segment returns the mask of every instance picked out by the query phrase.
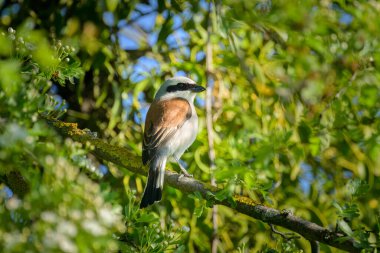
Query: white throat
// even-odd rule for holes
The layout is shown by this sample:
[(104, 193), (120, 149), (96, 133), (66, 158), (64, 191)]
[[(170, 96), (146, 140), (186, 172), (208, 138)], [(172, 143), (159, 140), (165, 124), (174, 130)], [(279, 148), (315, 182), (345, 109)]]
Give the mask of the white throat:
[(196, 95), (197, 94), (189, 91), (177, 91), (175, 92), (171, 92), (160, 95), (158, 94), (156, 95), (155, 100), (163, 100), (177, 98), (183, 98), (185, 99), (192, 105), (194, 101)]

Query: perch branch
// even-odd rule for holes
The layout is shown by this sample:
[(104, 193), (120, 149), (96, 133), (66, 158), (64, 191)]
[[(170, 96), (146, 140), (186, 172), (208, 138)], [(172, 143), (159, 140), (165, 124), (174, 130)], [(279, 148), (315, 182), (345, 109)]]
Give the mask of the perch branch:
[[(267, 223), (283, 227), (299, 234), (308, 240), (322, 243), (340, 249), (350, 252), (358, 252), (362, 251), (354, 246), (355, 242), (353, 238), (345, 240), (336, 240), (345, 236), (340, 233), (332, 231), (319, 225), (303, 219), (292, 214), (259, 204), (255, 203), (255, 201), (247, 197), (235, 195), (233, 199), (234, 201), (211, 199), (214, 204), (226, 206), (236, 211)], [(142, 166), (141, 159), (142, 158), (125, 148), (111, 145), (100, 139), (95, 137), (91, 132), (79, 129), (76, 123), (67, 123), (53, 119), (47, 119), (58, 131), (78, 142), (85, 144), (89, 144), (93, 146), (92, 153), (97, 157), (113, 163), (117, 165), (122, 166), (135, 173), (146, 176), (147, 172), (146, 168)], [(209, 199), (217, 192), (221, 190), (216, 187), (201, 182), (193, 178), (185, 177), (180, 178), (178, 173), (168, 170), (165, 173), (165, 180), (167, 184), (185, 193), (190, 193), (199, 192), (204, 198)]]

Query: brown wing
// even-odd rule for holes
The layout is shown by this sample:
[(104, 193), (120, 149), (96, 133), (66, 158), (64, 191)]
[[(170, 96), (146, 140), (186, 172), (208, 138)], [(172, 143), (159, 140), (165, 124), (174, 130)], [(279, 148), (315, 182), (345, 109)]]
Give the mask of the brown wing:
[(143, 143), (143, 150), (142, 159), (144, 165), (148, 163), (155, 155), (158, 148), (167, 142), (170, 138), (183, 124), (187, 119), (191, 117), (191, 108), (189, 103), (186, 99), (180, 98), (176, 98), (167, 100), (159, 101), (154, 101), (151, 105), (148, 111), (145, 124), (145, 129)]

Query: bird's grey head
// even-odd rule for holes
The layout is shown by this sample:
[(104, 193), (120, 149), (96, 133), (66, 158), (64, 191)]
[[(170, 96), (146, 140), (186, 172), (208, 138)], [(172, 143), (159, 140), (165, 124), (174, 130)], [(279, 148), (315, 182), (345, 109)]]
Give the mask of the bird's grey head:
[(172, 77), (174, 78), (167, 79), (162, 85), (156, 94), (155, 99), (157, 100), (168, 99), (178, 97), (184, 98), (191, 102), (193, 101), (197, 93), (204, 91), (206, 89), (203, 87), (198, 85), (192, 80), (186, 77)]

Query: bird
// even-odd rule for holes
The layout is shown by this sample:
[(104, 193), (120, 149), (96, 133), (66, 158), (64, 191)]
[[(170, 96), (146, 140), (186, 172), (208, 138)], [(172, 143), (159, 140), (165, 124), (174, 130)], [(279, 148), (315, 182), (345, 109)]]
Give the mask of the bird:
[(173, 158), (178, 163), (183, 175), (189, 177), (191, 176), (181, 164), (179, 161), (184, 152), (190, 147), (195, 140), (198, 133), (198, 117), (194, 105), (194, 100), (197, 94), (205, 90), (205, 88), (197, 84), (192, 80), (186, 77), (174, 77), (166, 80), (161, 86), (157, 92), (153, 101), (148, 110), (145, 122), (145, 127), (143, 136), (142, 155), (142, 161), (144, 165), (149, 165), (148, 178), (140, 205), (140, 209), (144, 208), (156, 202), (161, 200), (164, 181), (166, 163), (169, 158)]

